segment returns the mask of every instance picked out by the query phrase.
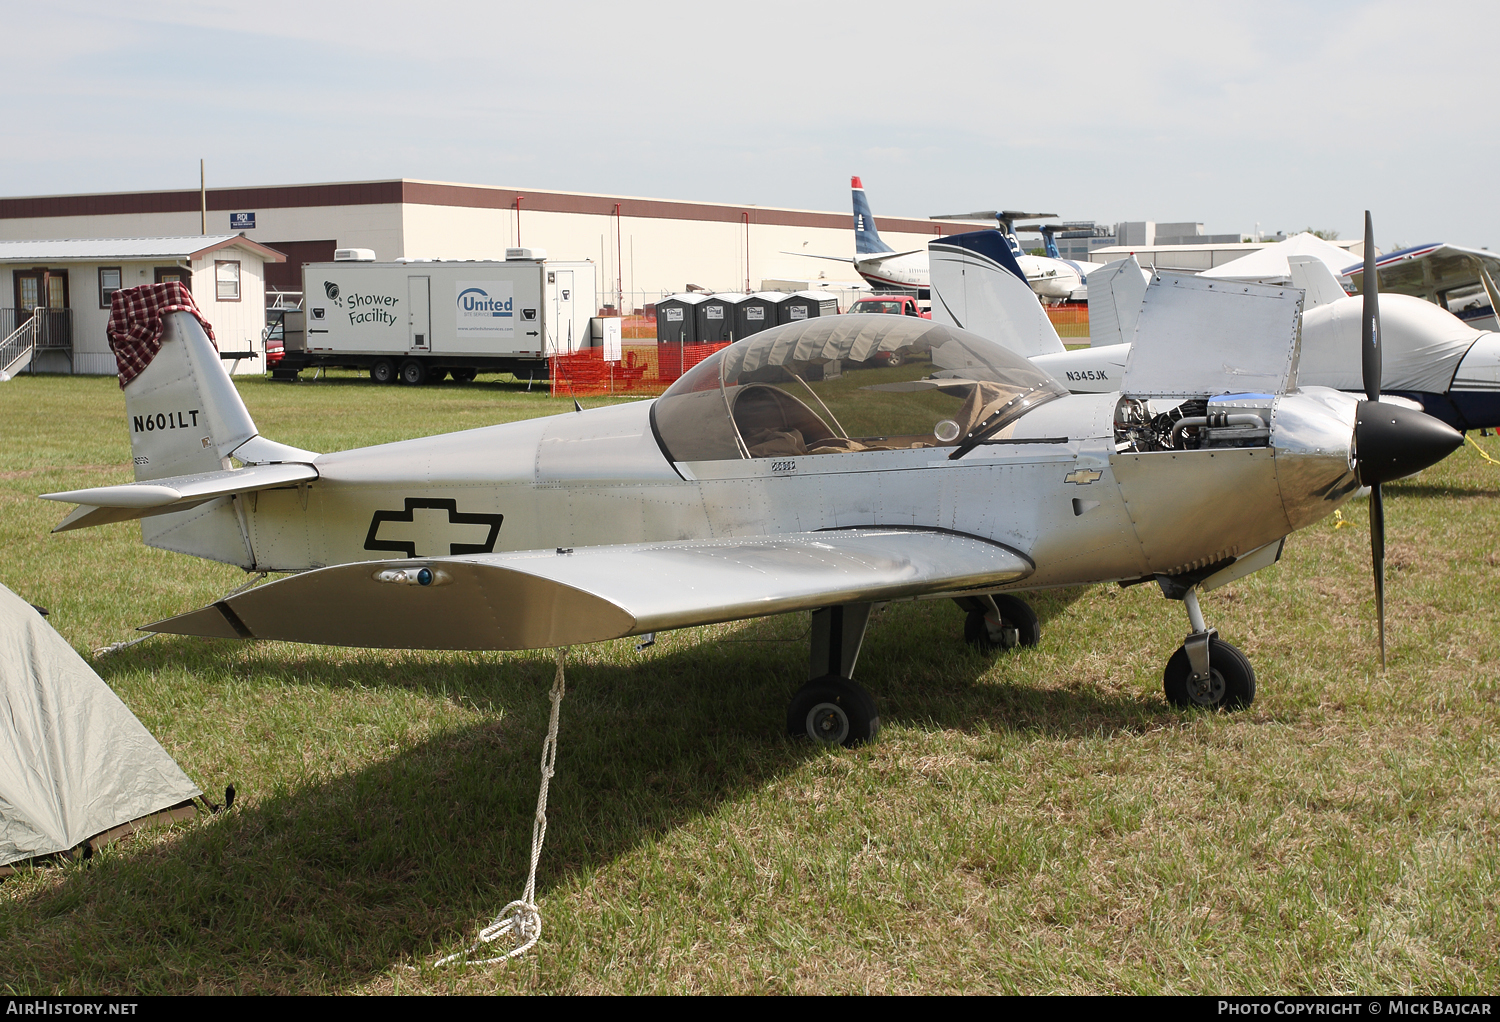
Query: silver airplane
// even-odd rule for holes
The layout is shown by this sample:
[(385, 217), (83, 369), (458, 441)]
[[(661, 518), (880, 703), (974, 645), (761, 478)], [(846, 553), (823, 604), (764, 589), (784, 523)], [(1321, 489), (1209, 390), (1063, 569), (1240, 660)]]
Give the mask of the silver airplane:
[[(812, 612), (809, 678), (789, 704), (789, 732), (847, 746), (874, 738), (880, 722), (874, 698), (852, 679), (874, 603), (950, 597), (965, 611), (964, 638), (995, 652), (1039, 641), (1038, 619), (1017, 592), (1092, 583), (1157, 581), (1166, 598), (1183, 601), (1192, 630), (1164, 668), (1165, 697), (1178, 706), (1239, 708), (1255, 698), (1255, 673), (1247, 658), (1206, 624), (1196, 596), (1277, 561), (1286, 536), (1327, 516), (1357, 489), (1431, 465), (1462, 442), (1459, 433), (1417, 411), (1296, 383), (1301, 291), (1255, 285), (1216, 290), (1177, 279), (1154, 286), (1155, 343), (1136, 343), (1119, 394), (1072, 394), (1045, 371), (998, 344), (953, 326), (897, 316), (847, 315), (792, 323), (736, 342), (694, 368), (657, 399), (334, 453), (304, 451), (260, 437), (198, 318), (182, 295), (136, 295), (178, 307), (115, 336), (137, 483), (44, 495), (77, 505), (56, 531), (138, 518), (147, 545), (286, 576), (144, 628), (155, 632), (371, 647), (491, 650), (561, 647), (794, 611)], [(1239, 346), (1233, 378), (1203, 339), (1216, 335)]]

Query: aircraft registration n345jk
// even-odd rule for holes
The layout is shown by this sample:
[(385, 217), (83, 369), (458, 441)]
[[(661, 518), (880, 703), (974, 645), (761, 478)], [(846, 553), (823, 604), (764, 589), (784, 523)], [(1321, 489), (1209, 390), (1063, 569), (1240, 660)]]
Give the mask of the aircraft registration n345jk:
[[(261, 571), (293, 573), (147, 628), (158, 632), (376, 647), (486, 650), (557, 647), (792, 611), (812, 612), (809, 680), (791, 700), (791, 732), (845, 745), (869, 740), (879, 727), (874, 699), (852, 680), (873, 603), (914, 598), (954, 598), (965, 613), (964, 637), (992, 650), (1038, 642), (1038, 618), (1015, 593), (1049, 587), (1152, 580), (1187, 609), (1192, 631), (1165, 668), (1165, 695), (1180, 706), (1239, 707), (1255, 696), (1250, 662), (1204, 623), (1196, 595), (1275, 562), (1286, 536), (1327, 516), (1358, 487), (1420, 470), (1460, 444), (1460, 434), (1418, 412), (1319, 388), (1297, 388), (1299, 290), (1261, 286), (1218, 292), (1173, 279), (1154, 298), (1182, 326), (1133, 347), (1119, 394), (1072, 394), (1045, 371), (998, 344), (953, 326), (905, 317), (854, 314), (792, 323), (733, 343), (686, 374), (657, 399), (322, 455), (260, 438), (186, 290), (172, 283), (117, 292), (110, 336), (121, 370), (126, 427), (191, 410), (182, 429), (130, 430), (137, 483), (45, 495), (79, 505), (57, 530), (139, 518), (146, 544)], [(1219, 343), (1236, 345), (1234, 376), (1225, 377)]]

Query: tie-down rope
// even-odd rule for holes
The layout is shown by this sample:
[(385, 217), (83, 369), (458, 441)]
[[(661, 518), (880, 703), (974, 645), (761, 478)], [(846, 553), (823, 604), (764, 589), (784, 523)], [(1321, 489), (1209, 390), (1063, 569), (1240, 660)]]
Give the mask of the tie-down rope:
[[(557, 669), (550, 694), (551, 708), (548, 732), (543, 745), (541, 764), (541, 780), (533, 826), (530, 866), (527, 881), (521, 898), (506, 905), (492, 922), (479, 933), (477, 941), (466, 949), (437, 960), (435, 967), (457, 962), (470, 965), (490, 965), (518, 957), (537, 943), (542, 933), (542, 919), (535, 901), (536, 874), (547, 828), (546, 812), (549, 784), (554, 773), (561, 702), (565, 693), (564, 662), (568, 647), (562, 647), (555, 650)], [(484, 945), (508, 935), (517, 943), (512, 949), (499, 956), (481, 959), (468, 958)]]
[(1491, 463), (1500, 465), (1500, 461), (1491, 456), (1465, 432), (1464, 439), (1476, 449), (1482, 458)]

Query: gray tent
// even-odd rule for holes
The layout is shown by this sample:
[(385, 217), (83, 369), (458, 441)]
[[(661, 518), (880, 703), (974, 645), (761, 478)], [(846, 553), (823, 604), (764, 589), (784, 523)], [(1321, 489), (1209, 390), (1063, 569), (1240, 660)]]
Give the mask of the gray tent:
[(202, 794), (125, 705), (33, 607), (0, 584), (0, 874), (11, 863), (72, 850), (92, 841), (94, 846), (131, 830), (132, 825), (154, 815), (177, 819), (193, 813), (192, 799)]

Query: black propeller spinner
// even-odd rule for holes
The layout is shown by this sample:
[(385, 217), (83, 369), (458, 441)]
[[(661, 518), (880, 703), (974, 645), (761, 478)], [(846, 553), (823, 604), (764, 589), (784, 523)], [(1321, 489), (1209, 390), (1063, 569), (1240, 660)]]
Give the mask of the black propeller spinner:
[(1439, 461), (1463, 444), (1463, 435), (1431, 416), (1402, 406), (1380, 402), (1382, 366), (1378, 288), (1371, 214), (1365, 211), (1362, 331), (1361, 335), (1362, 379), (1367, 400), (1358, 403), (1355, 433), (1355, 452), (1359, 482), (1370, 487), (1370, 526), (1372, 559), (1379, 633), (1381, 669), (1385, 668), (1384, 589), (1385, 523), (1381, 484), (1414, 473)]

